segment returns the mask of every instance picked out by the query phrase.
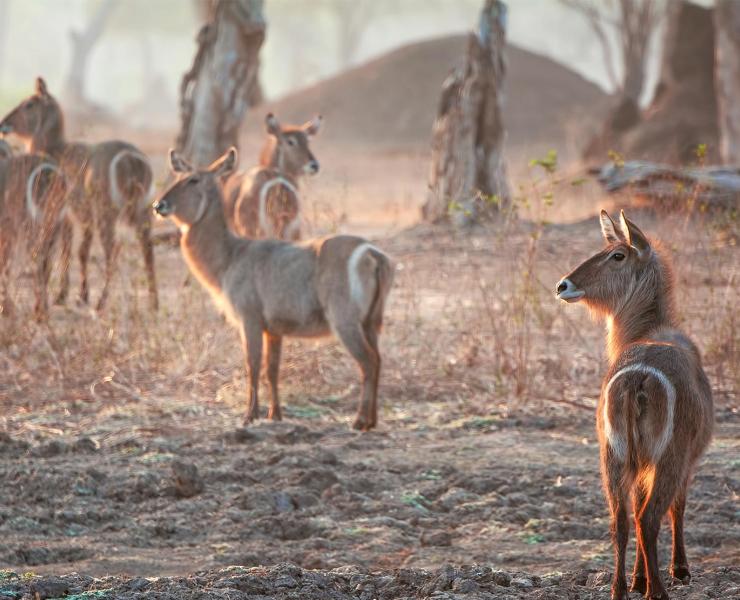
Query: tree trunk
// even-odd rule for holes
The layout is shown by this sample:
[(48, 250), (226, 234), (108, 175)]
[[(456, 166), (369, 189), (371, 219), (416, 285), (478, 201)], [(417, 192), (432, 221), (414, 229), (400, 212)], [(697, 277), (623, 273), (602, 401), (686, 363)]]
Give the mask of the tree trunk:
[(505, 73), (504, 49), (507, 8), (501, 0), (485, 0), (479, 23), (478, 31), (470, 35), (464, 63), (452, 72), (444, 82), (436, 121), (433, 129), (432, 152), (432, 167), (427, 201), (422, 210), (425, 221), (436, 222), (452, 218), (457, 224), (468, 224), (494, 214), (508, 206), (510, 198), (503, 157), (505, 131), (502, 118), (503, 88)]
[(715, 79), (717, 99), (720, 142), (720, 157), (724, 164), (740, 166), (740, 105), (737, 101), (740, 97), (740, 3), (735, 0), (718, 0), (715, 8), (716, 62), (716, 75)]
[(247, 109), (255, 99), (259, 67), (259, 51), (265, 37), (266, 25), (263, 15), (263, 0), (219, 0), (216, 5), (213, 20), (202, 27), (197, 38), (198, 48), (190, 71), (184, 75), (180, 90), (181, 128), (176, 144), (177, 149), (195, 165), (206, 166), (221, 155), (231, 146), (238, 146), (238, 133)]
[(72, 46), (72, 56), (70, 68), (63, 90), (63, 97), (67, 105), (79, 108), (87, 104), (85, 82), (89, 57), (93, 48), (98, 41), (105, 27), (107, 21), (117, 4), (117, 0), (102, 0), (83, 32), (72, 30), (69, 33)]
[[(629, 159), (635, 159), (665, 162), (676, 165), (695, 163), (698, 157), (707, 162), (716, 162), (719, 156), (718, 145), (717, 107), (714, 78), (715, 66), (714, 52), (715, 44), (713, 9), (700, 6), (686, 0), (668, 2), (661, 72), (654, 98), (649, 107), (640, 114), (635, 104), (629, 101), (620, 115), (620, 127), (614, 127), (612, 139), (597, 138), (586, 151), (586, 156), (593, 161), (603, 162), (607, 157), (607, 152), (613, 150)], [(702, 145), (701, 158), (696, 153)]]

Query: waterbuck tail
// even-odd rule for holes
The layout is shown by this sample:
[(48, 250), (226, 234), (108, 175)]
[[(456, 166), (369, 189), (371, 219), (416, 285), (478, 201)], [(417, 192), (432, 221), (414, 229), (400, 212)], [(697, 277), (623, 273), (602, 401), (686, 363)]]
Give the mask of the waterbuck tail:
[[(49, 171), (56, 175), (63, 183), (64, 177), (62, 172), (56, 165), (46, 162), (42, 162), (35, 167), (28, 176), (26, 183), (25, 197), (26, 201), (26, 210), (33, 221), (38, 221), (42, 219), (44, 208), (38, 204), (34, 196), (34, 190), (39, 190), (39, 178), (44, 171)], [(59, 214), (58, 219), (64, 218), (64, 208)], [(48, 191), (50, 186), (46, 186), (45, 191)]]
[(348, 261), (348, 272), (350, 299), (361, 307), (367, 306), (367, 292), (360, 273), (360, 261), (367, 256), (371, 257), (375, 265), (375, 283), (374, 292), (364, 319), (365, 323), (372, 323), (379, 329), (382, 324), (382, 318), (385, 301), (392, 284), (394, 273), (394, 266), (392, 260), (378, 248), (366, 242), (358, 245), (352, 252)]
[[(114, 156), (109, 165), (109, 175), (110, 197), (115, 206), (120, 209), (126, 205), (128, 199), (137, 198), (142, 205), (148, 204), (149, 198), (153, 196), (154, 184), (150, 162), (144, 154), (136, 150), (130, 149), (123, 149)], [(130, 172), (119, 173), (119, 166), (122, 167), (128, 163)], [(138, 162), (139, 170), (134, 166)], [(126, 163), (120, 162), (126, 159)]]

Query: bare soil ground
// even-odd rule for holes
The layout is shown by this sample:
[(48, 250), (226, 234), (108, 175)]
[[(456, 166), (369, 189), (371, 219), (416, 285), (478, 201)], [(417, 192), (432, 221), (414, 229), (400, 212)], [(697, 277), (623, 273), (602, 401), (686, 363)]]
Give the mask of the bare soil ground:
[[(611, 557), (606, 510), (600, 489), (593, 412), (604, 368), (602, 329), (576, 307), (560, 307), (551, 294), (558, 277), (602, 246), (596, 218), (569, 220), (566, 214), (594, 214), (603, 199), (586, 195), (590, 207), (555, 208), (559, 222), (514, 221), (462, 233), (419, 226), (396, 233), (399, 224), (362, 217), (382, 202), (397, 203), (399, 215), (412, 215), (420, 198), (405, 203), (390, 157), (375, 165), (371, 173), (386, 172), (394, 185), (350, 194), (339, 178), (311, 184), (309, 207), (334, 194), (346, 204), (346, 219), (318, 208), (311, 216), (313, 231), (375, 231), (377, 243), (397, 259), (397, 279), (381, 344), (384, 354), (380, 429), (363, 435), (349, 430), (359, 389), (355, 366), (334, 340), (290, 341), (284, 350), (282, 385), (286, 421), (240, 428), (246, 388), (238, 339), (187, 273), (177, 249), (162, 245), (156, 248), (163, 308), (157, 316), (147, 313), (145, 285), (134, 243), (127, 234), (111, 308), (102, 316), (73, 305), (55, 308), (48, 325), (36, 325), (23, 315), (0, 321), (0, 568), (0, 597), (56, 597), (68, 592), (76, 598), (486, 598), (607, 598)], [(717, 405), (717, 432), (690, 491), (686, 537), (695, 577), (690, 585), (670, 588), (675, 598), (738, 598), (740, 587), (740, 416), (738, 412), (738, 261), (737, 223), (708, 216), (660, 218), (643, 211), (632, 216), (646, 231), (662, 238), (674, 253), (684, 325), (703, 350)], [(570, 182), (536, 182), (521, 187), (537, 207), (552, 189), (556, 199), (571, 195)], [(15, 295), (18, 307), (26, 306), (31, 281), (21, 274)], [(670, 537), (666, 526), (661, 538), (662, 563), (667, 564)]]

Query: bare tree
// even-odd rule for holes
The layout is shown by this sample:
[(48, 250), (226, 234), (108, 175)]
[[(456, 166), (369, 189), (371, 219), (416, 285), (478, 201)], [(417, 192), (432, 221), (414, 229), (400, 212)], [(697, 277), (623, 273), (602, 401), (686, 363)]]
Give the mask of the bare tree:
[(266, 25), (263, 14), (263, 0), (216, 0), (208, 10), (212, 18), (200, 29), (197, 39), (198, 48), (191, 69), (184, 75), (180, 90), (181, 128), (176, 144), (178, 151), (196, 165), (205, 166), (220, 156), (231, 146), (238, 146), (238, 132), (248, 107), (254, 103), (259, 69), (259, 52), (265, 37)]
[[(621, 101), (628, 100), (637, 106), (645, 86), (647, 50), (660, 21), (662, 3), (658, 0), (560, 0), (562, 4), (581, 13), (588, 21), (601, 46), (606, 72)], [(621, 59), (619, 68), (614, 59), (616, 53)], [(615, 37), (617, 45), (616, 52), (613, 47)]]
[(444, 82), (438, 112), (433, 131), (432, 152), (432, 166), (428, 199), (422, 210), (425, 220), (434, 222), (447, 219), (451, 213), (460, 218), (463, 223), (470, 223), (492, 214), (509, 203), (509, 193), (503, 157), (505, 130), (502, 116), (503, 88), (505, 73), (504, 49), (507, 6), (499, 0), (485, 0), (477, 31), (470, 34), (463, 64), (452, 72)]
[(729, 0), (717, 0), (714, 16), (716, 43), (716, 68), (715, 83), (717, 98), (720, 141), (720, 155), (724, 164), (740, 166), (740, 104), (736, 101), (740, 96), (740, 2)]
[(62, 95), (67, 105), (79, 107), (88, 103), (86, 95), (85, 82), (89, 57), (94, 47), (105, 29), (106, 23), (118, 4), (118, 0), (102, 0), (98, 5), (90, 20), (83, 31), (71, 30), (69, 33), (72, 46), (72, 56), (70, 68), (63, 90)]

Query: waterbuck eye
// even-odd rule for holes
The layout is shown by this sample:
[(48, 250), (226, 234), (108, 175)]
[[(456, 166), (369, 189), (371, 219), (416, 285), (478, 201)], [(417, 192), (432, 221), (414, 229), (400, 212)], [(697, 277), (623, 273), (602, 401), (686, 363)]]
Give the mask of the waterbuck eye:
[(199, 178), (197, 177), (192, 177), (188, 180), (188, 184), (191, 185), (199, 183)]
[(290, 136), (287, 140), (288, 145), (292, 146), (296, 146), (297, 143), (295, 139), (291, 137)]
[(620, 261), (624, 260), (625, 256), (623, 253), (617, 252), (612, 255), (612, 259), (613, 259), (616, 261)]

